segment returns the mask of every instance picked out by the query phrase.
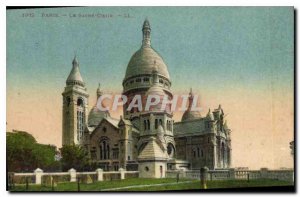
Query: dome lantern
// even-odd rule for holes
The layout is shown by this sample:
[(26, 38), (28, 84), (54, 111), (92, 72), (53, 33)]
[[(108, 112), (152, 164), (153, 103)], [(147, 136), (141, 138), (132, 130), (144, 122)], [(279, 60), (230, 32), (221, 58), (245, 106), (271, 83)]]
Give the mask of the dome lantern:
[(150, 35), (151, 31), (150, 24), (147, 18), (146, 18), (143, 24), (142, 33), (143, 31), (143, 39), (142, 46), (145, 47), (150, 47), (151, 43), (151, 39)]

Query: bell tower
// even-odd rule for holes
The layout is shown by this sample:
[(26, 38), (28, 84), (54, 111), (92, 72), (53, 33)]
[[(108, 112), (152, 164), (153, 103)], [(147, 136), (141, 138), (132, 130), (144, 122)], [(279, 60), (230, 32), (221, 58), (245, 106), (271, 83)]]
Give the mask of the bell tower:
[(87, 122), (88, 106), (88, 98), (89, 96), (86, 89), (85, 84), (81, 76), (79, 68), (79, 63), (75, 55), (72, 63), (73, 67), (66, 81), (66, 85), (63, 94), (62, 92), (63, 100), (63, 104), (62, 115), (63, 119), (62, 124), (62, 145), (81, 144), (83, 139), (84, 131), (85, 126)]

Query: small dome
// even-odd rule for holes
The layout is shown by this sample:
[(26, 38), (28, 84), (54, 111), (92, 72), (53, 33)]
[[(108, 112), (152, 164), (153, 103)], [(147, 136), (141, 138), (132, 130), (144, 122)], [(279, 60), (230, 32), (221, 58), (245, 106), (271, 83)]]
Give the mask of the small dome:
[(101, 111), (101, 110), (96, 107), (98, 106), (94, 106), (91, 110), (88, 116), (88, 126), (98, 126), (102, 119), (106, 117), (110, 117), (110, 115), (108, 111)]
[(125, 80), (131, 77), (146, 74), (152, 75), (153, 65), (157, 65), (158, 71), (158, 75), (164, 76), (165, 77), (170, 80), (170, 79), (167, 67), (160, 55), (153, 49), (150, 47), (141, 47), (131, 58), (127, 67), (125, 78)]
[(191, 120), (200, 119), (201, 117), (201, 115), (199, 111), (192, 111), (186, 110), (188, 111), (185, 111), (182, 117), (181, 121), (187, 121)]

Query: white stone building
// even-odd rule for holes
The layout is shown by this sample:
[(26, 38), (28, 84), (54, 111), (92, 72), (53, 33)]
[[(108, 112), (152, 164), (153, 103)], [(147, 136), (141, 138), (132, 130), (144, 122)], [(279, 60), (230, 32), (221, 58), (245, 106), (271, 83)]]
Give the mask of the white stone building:
[[(168, 96), (170, 101), (173, 97), (171, 86), (171, 81), (167, 66), (161, 56), (151, 47), (150, 26), (149, 21), (145, 20), (142, 30), (143, 34), (142, 46), (130, 59), (123, 82), (123, 90), (122, 94), (128, 96), (128, 101), (124, 106), (123, 115), (118, 119), (111, 117), (109, 111), (100, 111), (95, 105), (88, 114), (88, 96), (85, 85), (79, 71), (79, 64), (75, 56), (73, 63), (73, 68), (66, 82), (66, 86), (63, 94), (63, 144), (80, 144), (85, 147), (93, 162), (99, 167), (105, 170), (117, 170), (121, 167), (130, 170), (140, 170), (140, 177), (164, 177), (166, 169), (177, 169), (181, 168), (198, 169), (205, 166), (213, 169), (230, 167), (231, 151), (230, 130), (227, 126), (221, 106), (209, 113), (203, 118), (199, 112), (190, 111), (194, 93), (190, 92), (189, 105), (180, 122), (174, 123), (170, 107), (163, 111), (160, 110), (161, 102), (147, 111), (140, 111), (137, 107), (130, 111), (125, 110), (133, 97), (138, 94), (144, 99), (149, 95)], [(97, 92), (98, 99), (103, 93), (98, 87)]]

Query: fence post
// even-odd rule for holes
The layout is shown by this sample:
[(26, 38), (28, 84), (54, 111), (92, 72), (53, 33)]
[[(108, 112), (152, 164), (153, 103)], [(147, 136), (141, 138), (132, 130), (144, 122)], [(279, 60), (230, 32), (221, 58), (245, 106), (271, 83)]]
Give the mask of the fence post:
[(8, 172), (8, 190), (10, 190), (14, 188), (14, 173), (12, 173)]
[(229, 178), (231, 179), (235, 179), (235, 169), (234, 168), (230, 168), (229, 171)]
[(180, 173), (182, 178), (186, 178), (186, 173), (185, 169), (181, 168), (183, 169), (180, 169)]
[(103, 170), (101, 168), (97, 168), (99, 169), (96, 169), (98, 179), (97, 177), (97, 181), (103, 181)]
[(207, 185), (206, 184), (207, 180), (208, 168), (206, 167), (204, 167), (200, 169), (200, 176), (201, 182), (201, 186), (203, 189), (207, 189)]
[(26, 187), (26, 191), (28, 191), (29, 186), (28, 177), (27, 175), (25, 178)]
[(80, 177), (78, 175), (77, 180), (77, 191), (80, 191)]
[(123, 168), (119, 168), (120, 176), (121, 181), (123, 179), (125, 179), (125, 170)]
[(53, 192), (54, 190), (54, 180), (52, 176), (51, 177), (51, 188)]
[(34, 171), (35, 177), (35, 184), (39, 184), (40, 186), (41, 182), (41, 178), (43, 174), (43, 170), (39, 168), (38, 168)]
[(68, 171), (70, 174), (70, 182), (76, 182), (76, 170), (73, 168), (72, 168)]
[(261, 177), (259, 178), (266, 179), (264, 178), (269, 178), (268, 175), (268, 168), (262, 168), (261, 167), (260, 172)]

